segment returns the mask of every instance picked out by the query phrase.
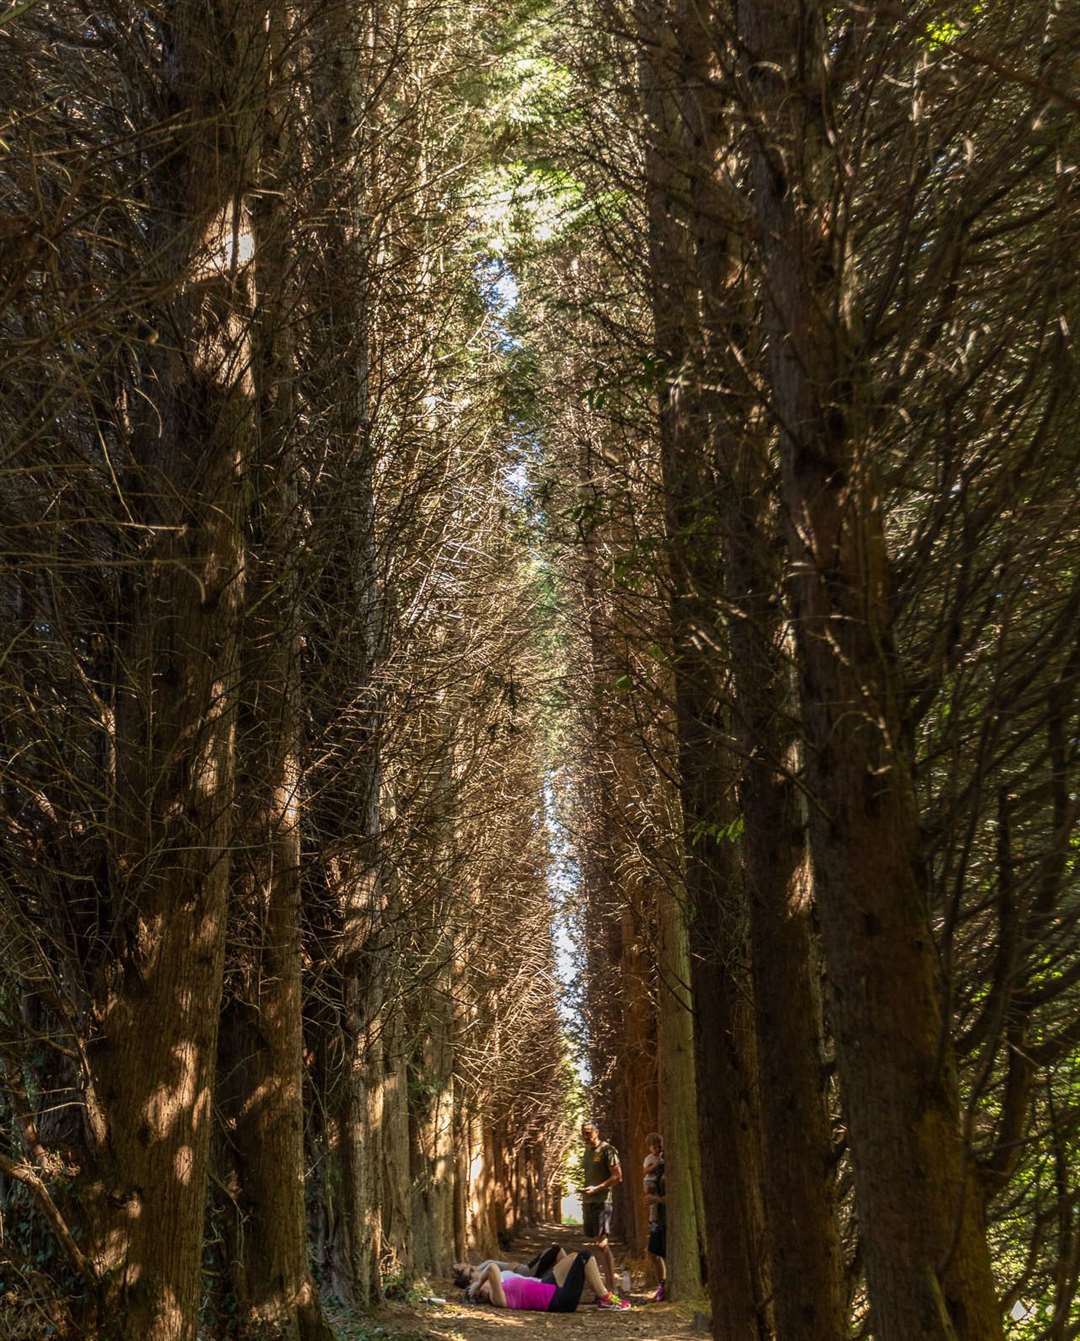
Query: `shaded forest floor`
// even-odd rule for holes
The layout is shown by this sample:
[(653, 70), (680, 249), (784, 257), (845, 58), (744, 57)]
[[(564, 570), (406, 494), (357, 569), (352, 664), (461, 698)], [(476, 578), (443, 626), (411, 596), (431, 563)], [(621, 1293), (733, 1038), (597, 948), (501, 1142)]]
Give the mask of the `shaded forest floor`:
[[(646, 1280), (640, 1266), (618, 1247), (615, 1253), (616, 1269), (630, 1268), (633, 1285), (630, 1310), (622, 1312), (601, 1311), (591, 1303), (582, 1304), (575, 1313), (554, 1315), (532, 1312), (514, 1312), (459, 1303), (460, 1295), (448, 1279), (432, 1282), (432, 1288), (447, 1304), (415, 1305), (387, 1303), (374, 1319), (368, 1318), (355, 1336), (363, 1341), (398, 1341), (421, 1337), (426, 1341), (522, 1341), (527, 1333), (553, 1339), (559, 1335), (578, 1341), (689, 1341), (706, 1333), (701, 1319), (692, 1306), (651, 1302), (652, 1284)], [(560, 1241), (570, 1252), (582, 1246), (581, 1228), (541, 1226), (516, 1240), (508, 1260), (526, 1260), (548, 1242)], [(342, 1341), (352, 1341), (353, 1334), (347, 1325), (341, 1328)]]

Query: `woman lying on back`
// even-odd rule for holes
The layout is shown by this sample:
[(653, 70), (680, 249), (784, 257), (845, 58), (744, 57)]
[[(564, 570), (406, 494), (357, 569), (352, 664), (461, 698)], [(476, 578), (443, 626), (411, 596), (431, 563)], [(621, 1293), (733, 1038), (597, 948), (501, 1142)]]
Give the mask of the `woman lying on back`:
[(513, 1263), (505, 1260), (491, 1259), (482, 1262), (474, 1269), (466, 1262), (453, 1263), (452, 1274), (459, 1288), (463, 1288), (489, 1265), (495, 1265), (502, 1272), (510, 1272), (523, 1277), (542, 1277), (564, 1254), (558, 1243), (551, 1243), (535, 1255), (526, 1263)]
[(503, 1308), (555, 1312), (572, 1312), (577, 1309), (585, 1284), (594, 1291), (598, 1308), (621, 1310), (628, 1309), (631, 1305), (607, 1290), (595, 1261), (589, 1252), (580, 1252), (571, 1256), (561, 1250), (551, 1268), (538, 1278), (522, 1277), (513, 1272), (501, 1271), (495, 1263), (489, 1263), (483, 1269), (468, 1267), (459, 1272), (455, 1282), (467, 1292), (469, 1299), (488, 1302)]

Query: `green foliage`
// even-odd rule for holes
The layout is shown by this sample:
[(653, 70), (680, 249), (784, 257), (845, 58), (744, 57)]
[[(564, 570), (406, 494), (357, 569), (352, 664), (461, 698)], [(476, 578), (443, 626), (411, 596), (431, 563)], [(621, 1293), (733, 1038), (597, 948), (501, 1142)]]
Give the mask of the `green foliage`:
[[(643, 536), (614, 556), (612, 563), (612, 579), (622, 591), (632, 592), (645, 589), (655, 576), (661, 558), (662, 542), (655, 537)], [(644, 649), (652, 659), (662, 663), (666, 660), (666, 655), (654, 640)]]
[[(959, 21), (955, 18), (942, 18), (928, 22), (926, 30), (931, 48), (951, 47), (966, 29), (966, 21)], [(985, 7), (983, 3), (976, 3), (969, 9), (970, 18), (976, 18), (984, 12)]]
[(649, 396), (658, 396), (670, 374), (666, 360), (659, 355), (647, 350), (630, 351), (630, 356), (622, 366), (615, 370), (604, 370), (604, 375), (583, 390), (583, 398), (587, 407), (594, 412), (600, 412), (612, 399), (625, 400), (628, 392), (643, 393)]
[(483, 60), (465, 71), (458, 88), (460, 98), (479, 112), (485, 143), (496, 148), (527, 141), (532, 130), (578, 118), (579, 114), (571, 72), (552, 55), (551, 40), (555, 17), (547, 0), (536, 3), (508, 4), (499, 15), (497, 26), (481, 35)]
[(382, 1291), (385, 1298), (396, 1303), (403, 1303), (411, 1307), (420, 1307), (432, 1293), (430, 1283), (424, 1279), (417, 1280), (399, 1269), (382, 1277)]
[(571, 523), (575, 532), (580, 539), (584, 540), (604, 521), (608, 506), (607, 502), (601, 495), (593, 493), (564, 509), (561, 515), (565, 520)]
[(570, 173), (541, 158), (518, 159), (489, 166), (478, 174), (473, 184), (471, 204), (475, 221), (475, 236), (478, 253), (497, 257), (507, 257), (539, 245), (554, 244), (591, 214), (603, 201), (589, 196), (583, 183)]
[(499, 72), (500, 78), (488, 85), (497, 95), (489, 107), (491, 114), (509, 126), (536, 126), (574, 114), (569, 96), (573, 88), (572, 78), (569, 71), (544, 55), (517, 52), (507, 58)]
[(744, 834), (744, 819), (739, 816), (724, 825), (700, 820), (694, 827), (690, 837), (691, 845), (697, 846), (707, 841), (718, 843), (737, 843)]
[(961, 30), (957, 23), (947, 20), (939, 20), (928, 24), (927, 33), (932, 47), (946, 46), (951, 45), (960, 34)]

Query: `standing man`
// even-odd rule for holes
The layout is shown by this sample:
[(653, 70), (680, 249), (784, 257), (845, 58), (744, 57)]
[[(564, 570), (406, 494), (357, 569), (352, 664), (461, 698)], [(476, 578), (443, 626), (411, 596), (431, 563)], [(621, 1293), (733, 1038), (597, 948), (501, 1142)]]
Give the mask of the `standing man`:
[(613, 1256), (609, 1245), (612, 1211), (612, 1188), (622, 1181), (622, 1171), (617, 1150), (610, 1144), (602, 1140), (596, 1123), (590, 1119), (582, 1125), (582, 1137), (585, 1143), (583, 1164), (585, 1184), (582, 1190), (582, 1206), (585, 1238), (593, 1248), (609, 1291), (614, 1291), (615, 1277)]

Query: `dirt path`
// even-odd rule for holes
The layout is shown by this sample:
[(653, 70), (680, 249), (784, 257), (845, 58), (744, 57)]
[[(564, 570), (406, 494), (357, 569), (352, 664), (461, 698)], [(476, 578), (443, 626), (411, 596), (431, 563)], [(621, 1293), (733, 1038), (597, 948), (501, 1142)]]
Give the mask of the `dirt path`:
[[(388, 1305), (380, 1312), (376, 1327), (367, 1331), (366, 1341), (380, 1341), (378, 1331), (389, 1341), (421, 1337), (428, 1341), (525, 1341), (526, 1335), (570, 1341), (695, 1341), (703, 1341), (704, 1330), (694, 1328), (691, 1309), (671, 1304), (654, 1304), (642, 1278), (636, 1277), (631, 1295), (632, 1309), (624, 1312), (601, 1311), (592, 1304), (582, 1304), (575, 1313), (552, 1315), (528, 1311), (515, 1311), (467, 1305), (457, 1302), (460, 1296), (449, 1280), (432, 1283), (447, 1304), (415, 1307)], [(524, 1261), (549, 1242), (560, 1241), (570, 1252), (582, 1246), (580, 1232), (547, 1225), (518, 1240), (507, 1259)], [(616, 1266), (621, 1271), (625, 1256), (616, 1251)]]

